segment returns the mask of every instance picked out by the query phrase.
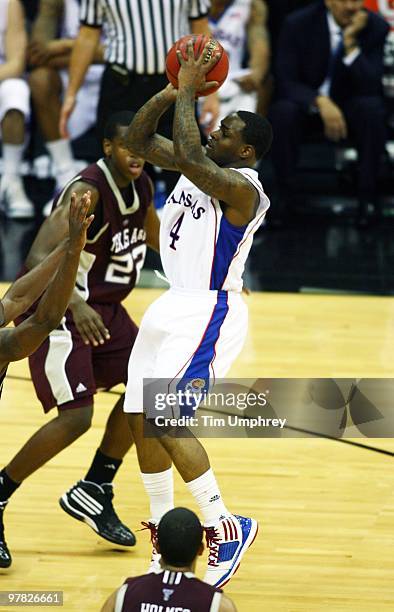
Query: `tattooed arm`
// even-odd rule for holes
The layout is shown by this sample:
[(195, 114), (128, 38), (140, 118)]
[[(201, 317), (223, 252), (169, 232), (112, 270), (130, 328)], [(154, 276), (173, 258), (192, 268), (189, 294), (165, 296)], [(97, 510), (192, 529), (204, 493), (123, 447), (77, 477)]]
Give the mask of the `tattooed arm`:
[(125, 140), (128, 147), (147, 161), (164, 169), (173, 170), (178, 170), (174, 156), (174, 150), (172, 141), (156, 133), (158, 123), (160, 118), (176, 99), (177, 92), (170, 83), (166, 88), (155, 95), (142, 106), (136, 114), (126, 133)]
[(175, 115), (173, 130), (174, 151), (177, 165), (184, 175), (188, 178), (203, 192), (221, 201), (228, 207), (225, 212), (226, 217), (235, 225), (245, 225), (253, 218), (258, 198), (256, 190), (246, 178), (235, 170), (220, 167), (206, 156), (201, 146), (201, 139), (194, 111), (194, 107), (196, 91), (200, 90), (204, 87), (205, 75), (212, 67), (214, 63), (214, 58), (210, 61), (204, 61), (204, 54), (195, 60), (192, 45), (188, 45), (187, 52), (188, 56), (186, 61), (178, 52), (181, 69), (178, 75), (179, 88), (176, 100)]

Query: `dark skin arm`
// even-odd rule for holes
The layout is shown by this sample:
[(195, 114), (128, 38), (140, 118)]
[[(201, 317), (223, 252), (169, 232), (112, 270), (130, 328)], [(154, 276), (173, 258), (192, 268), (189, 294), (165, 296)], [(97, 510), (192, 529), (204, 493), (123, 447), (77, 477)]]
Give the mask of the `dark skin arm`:
[[(63, 15), (64, 5), (63, 0), (40, 0), (39, 11), (33, 25), (31, 39), (27, 51), (27, 61), (30, 66), (49, 66), (50, 58), (56, 55), (71, 54), (72, 40), (60, 39), (56, 40), (58, 27)], [(55, 47), (51, 48), (51, 43), (55, 43)]]
[(68, 241), (62, 241), (56, 249), (43, 261), (34, 269), (15, 281), (8, 290), (0, 303), (0, 325), (6, 325), (11, 321), (15, 319), (23, 313), (40, 297), (47, 287), (52, 277), (56, 270), (68, 244)]
[(40, 0), (38, 13), (33, 24), (31, 37), (32, 41), (38, 41), (44, 43), (56, 38), (59, 24), (63, 16), (64, 10), (64, 0)]
[(195, 59), (192, 43), (188, 43), (186, 61), (181, 52), (177, 52), (181, 66), (178, 76), (179, 87), (176, 102), (173, 132), (174, 150), (177, 165), (184, 175), (188, 178), (202, 191), (225, 204), (225, 215), (228, 220), (235, 225), (241, 226), (250, 222), (254, 215), (258, 198), (257, 192), (248, 180), (235, 170), (220, 167), (205, 155), (201, 146), (201, 139), (194, 113), (194, 101), (196, 93), (205, 81), (205, 76), (211, 69), (217, 60), (215, 54), (209, 61), (208, 56), (208, 44), (199, 58)]
[[(179, 171), (175, 159), (173, 142), (170, 140), (156, 133), (157, 128), (160, 118), (169, 107), (175, 102), (177, 95), (177, 91), (170, 83), (166, 88), (156, 94), (142, 106), (136, 114), (126, 133), (125, 139), (126, 145), (130, 147), (135, 153), (142, 157), (147, 161), (161, 168), (169, 170)], [(204, 83), (201, 87), (201, 91), (205, 90), (208, 94), (213, 85)]]
[[(89, 215), (95, 211), (100, 195), (96, 187), (84, 181), (78, 181), (71, 186), (66, 193), (61, 203), (43, 223), (29, 252), (26, 262), (26, 266), (31, 269), (38, 265), (68, 233), (67, 219), (69, 212), (69, 194), (72, 190), (79, 196), (87, 190), (91, 191)], [(102, 344), (110, 337), (109, 332), (104, 324), (101, 316), (81, 298), (78, 292), (74, 289), (68, 306), (72, 312), (75, 324), (85, 344), (91, 344), (95, 346)]]
[[(33, 24), (31, 40), (27, 50), (27, 60), (29, 65), (33, 67), (44, 66), (58, 69), (69, 66), (71, 55), (75, 40), (63, 38), (61, 39), (57, 38), (58, 28), (64, 13), (64, 0), (40, 0), (39, 12)], [(93, 61), (99, 63), (103, 62), (103, 49), (101, 45), (96, 48), (96, 53)]]
[(142, 157), (147, 161), (164, 169), (178, 171), (175, 161), (174, 150), (172, 141), (155, 133), (157, 128), (160, 118), (164, 113), (174, 102), (176, 98), (176, 90), (170, 85), (163, 90), (159, 92), (155, 95), (142, 106), (136, 114), (127, 131), (125, 137), (125, 143), (137, 154)]
[[(61, 55), (62, 66), (56, 66), (59, 67), (68, 66), (75, 39), (61, 38), (57, 37), (59, 25), (63, 17), (64, 11), (64, 0), (40, 0), (39, 12), (34, 22), (32, 30), (31, 41), (28, 47), (28, 59), (30, 64), (34, 66), (41, 65), (52, 65), (51, 59), (57, 58), (59, 62)], [(99, 63), (103, 62), (103, 48), (100, 43), (96, 50), (96, 54), (93, 61)]]
[[(40, 301), (34, 314), (16, 328), (2, 330), (0, 334), (0, 372), (2, 372), (9, 362), (19, 360), (29, 355), (36, 350), (52, 330), (56, 328), (64, 314), (74, 286), (80, 255), (86, 241), (86, 233), (94, 215), (86, 216), (90, 205), (89, 192), (79, 199), (73, 194), (71, 198), (71, 204), (69, 208), (69, 237), (67, 247), (57, 272)], [(43, 272), (48, 275), (48, 269)]]

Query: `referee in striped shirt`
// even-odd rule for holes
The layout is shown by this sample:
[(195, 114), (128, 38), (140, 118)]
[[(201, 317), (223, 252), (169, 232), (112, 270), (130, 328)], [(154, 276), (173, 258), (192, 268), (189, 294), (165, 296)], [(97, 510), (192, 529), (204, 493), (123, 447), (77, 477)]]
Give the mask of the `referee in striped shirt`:
[[(83, 82), (87, 69), (92, 62), (103, 29), (106, 41), (105, 59), (107, 64), (102, 79), (97, 115), (98, 136), (102, 137), (103, 127), (110, 115), (117, 111), (127, 109), (136, 111), (151, 97), (166, 85), (165, 58), (169, 49), (175, 41), (185, 34), (210, 34), (208, 19), (210, 0), (81, 0), (80, 29), (71, 57), (69, 71), (69, 83), (61, 111), (60, 130), (63, 137), (67, 137), (67, 122), (73, 110), (77, 93)], [(200, 120), (208, 124), (208, 130), (213, 127), (220, 111), (217, 95), (213, 94), (205, 98)], [(159, 132), (171, 139), (173, 110), (171, 109), (161, 119)]]

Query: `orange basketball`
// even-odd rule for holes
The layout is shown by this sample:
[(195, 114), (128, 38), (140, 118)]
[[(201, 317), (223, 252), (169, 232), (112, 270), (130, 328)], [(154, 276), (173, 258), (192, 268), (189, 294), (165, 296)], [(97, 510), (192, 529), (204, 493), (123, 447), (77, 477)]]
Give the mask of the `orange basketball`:
[(210, 41), (212, 42), (212, 54), (219, 50), (221, 54), (219, 59), (212, 69), (206, 76), (206, 81), (216, 81), (219, 83), (217, 87), (213, 88), (206, 92), (197, 93), (197, 96), (202, 95), (208, 95), (218, 89), (223, 83), (227, 76), (229, 68), (229, 62), (227, 54), (219, 42), (212, 38), (206, 35), (198, 34), (200, 35), (188, 35), (183, 37), (176, 41), (169, 51), (166, 58), (166, 71), (167, 77), (174, 87), (178, 89), (178, 81), (177, 77), (180, 67), (176, 51), (180, 50), (186, 60), (186, 46), (189, 40), (193, 40), (194, 46), (194, 53), (196, 58), (200, 56), (206, 44)]

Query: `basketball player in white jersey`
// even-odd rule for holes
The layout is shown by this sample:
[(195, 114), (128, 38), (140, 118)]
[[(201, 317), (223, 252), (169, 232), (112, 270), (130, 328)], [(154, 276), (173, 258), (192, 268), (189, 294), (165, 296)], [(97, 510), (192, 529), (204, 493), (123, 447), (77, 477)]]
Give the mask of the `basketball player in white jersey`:
[(21, 174), (21, 167), (25, 145), (25, 124), (29, 116), (30, 109), (29, 98), (29, 88), (23, 77), (25, 66), (25, 58), (27, 43), (27, 35), (25, 29), (23, 6), (19, 0), (0, 0), (0, 117), (3, 165), (0, 186), (0, 206), (9, 218), (35, 217), (34, 206), (25, 192)]
[[(183, 439), (166, 435), (158, 438), (143, 437), (144, 413), (149, 407), (143, 405), (143, 378), (180, 380), (179, 387), (195, 383), (207, 390), (210, 379), (223, 377), (240, 351), (246, 336), (248, 316), (241, 292), (244, 266), (256, 230), (262, 222), (270, 203), (253, 167), (269, 148), (272, 140), (271, 125), (263, 117), (243, 111), (231, 114), (222, 120), (220, 129), (212, 133), (204, 151), (194, 113), (195, 95), (202, 88), (209, 90), (204, 77), (217, 59), (208, 59), (207, 46), (198, 60), (194, 59), (193, 48), (187, 45), (187, 61), (180, 57), (179, 92), (169, 86), (149, 100), (136, 115), (126, 134), (128, 141), (139, 154), (154, 164), (183, 173), (164, 207), (160, 233), (160, 252), (164, 270), (171, 287), (145, 313), (129, 362), (129, 374), (124, 405), (134, 435), (143, 482), (150, 499), (152, 536), (161, 516), (173, 506), (173, 486), (171, 466), (173, 462), (199, 506), (206, 530), (209, 558), (205, 581), (217, 587), (223, 586), (237, 570), (242, 556), (255, 537), (258, 527), (255, 520), (232, 514), (225, 506), (204, 448), (194, 436)], [(176, 100), (172, 142), (156, 134), (159, 117)], [(154, 553), (153, 565), (158, 562)]]
[[(209, 16), (209, 24), (213, 37), (221, 43), (229, 57), (230, 72), (225, 82), (220, 89), (218, 93), (220, 105), (220, 118), (240, 109), (256, 112), (258, 98), (258, 94), (269, 69), (270, 55), (269, 37), (266, 25), (268, 11), (265, 0), (212, 0)], [(249, 54), (248, 67), (244, 68), (244, 59), (246, 48)]]

